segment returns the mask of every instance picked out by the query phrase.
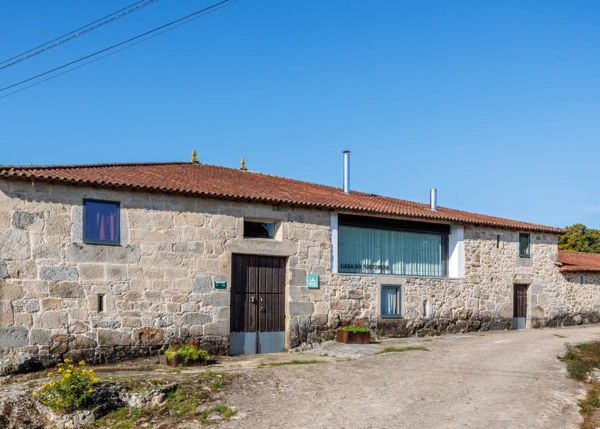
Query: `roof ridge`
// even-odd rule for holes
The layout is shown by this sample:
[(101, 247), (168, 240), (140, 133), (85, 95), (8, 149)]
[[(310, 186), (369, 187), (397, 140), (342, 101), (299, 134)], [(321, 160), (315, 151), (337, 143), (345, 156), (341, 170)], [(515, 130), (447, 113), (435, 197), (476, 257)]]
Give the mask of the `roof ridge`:
[(136, 166), (159, 165), (186, 164), (192, 164), (191, 162), (173, 161), (167, 162), (134, 162), (112, 163), (75, 164), (33, 165), (0, 165), (0, 169), (21, 169), (25, 170), (44, 169), (63, 169), (86, 168), (114, 167), (123, 166)]

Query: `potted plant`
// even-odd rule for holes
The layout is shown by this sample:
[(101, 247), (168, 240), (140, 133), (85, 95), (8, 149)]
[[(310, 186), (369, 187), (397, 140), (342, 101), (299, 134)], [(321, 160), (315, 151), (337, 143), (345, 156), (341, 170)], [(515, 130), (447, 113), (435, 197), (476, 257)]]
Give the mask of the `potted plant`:
[(202, 366), (207, 365), (208, 352), (205, 350), (200, 348), (197, 342), (193, 338), (183, 345), (176, 342), (171, 342), (168, 349), (164, 353), (167, 365), (174, 367), (181, 365), (188, 366)]
[(342, 322), (342, 327), (337, 330), (336, 335), (336, 341), (338, 342), (350, 344), (369, 344), (370, 338), (370, 329), (362, 326), (356, 321), (354, 325), (350, 325), (346, 322)]

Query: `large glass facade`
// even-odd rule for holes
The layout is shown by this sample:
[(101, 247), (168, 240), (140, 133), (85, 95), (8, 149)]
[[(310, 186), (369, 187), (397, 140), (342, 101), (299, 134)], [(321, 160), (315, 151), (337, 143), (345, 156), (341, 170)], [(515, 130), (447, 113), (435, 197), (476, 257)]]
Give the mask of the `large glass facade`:
[(338, 250), (339, 260), (339, 273), (362, 273), (428, 276), (445, 276), (447, 261), (447, 235), (434, 233), (405, 231), (345, 225), (339, 225), (339, 246)]

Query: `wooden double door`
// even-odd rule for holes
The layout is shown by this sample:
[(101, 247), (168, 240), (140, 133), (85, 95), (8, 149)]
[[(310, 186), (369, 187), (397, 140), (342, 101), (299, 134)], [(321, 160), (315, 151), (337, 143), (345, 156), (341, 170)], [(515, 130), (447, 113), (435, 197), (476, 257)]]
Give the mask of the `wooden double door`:
[(258, 256), (252, 255), (232, 255), (231, 311), (230, 320), (230, 353), (234, 355), (241, 354), (270, 353), (285, 351), (285, 258), (281, 257)]

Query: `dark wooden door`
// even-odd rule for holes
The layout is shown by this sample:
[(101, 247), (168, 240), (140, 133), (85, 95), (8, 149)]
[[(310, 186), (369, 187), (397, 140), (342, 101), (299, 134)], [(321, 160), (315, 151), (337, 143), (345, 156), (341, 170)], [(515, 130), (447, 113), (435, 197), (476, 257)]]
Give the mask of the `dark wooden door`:
[(527, 285), (514, 285), (514, 318), (526, 318), (527, 308)]
[[(283, 341), (285, 328), (285, 258), (249, 255), (232, 255), (231, 315), (230, 320), (231, 333), (259, 333), (254, 337), (256, 344), (254, 353), (261, 353), (261, 340), (263, 345), (262, 351), (282, 348), (283, 344), (274, 346), (269, 343)], [(247, 345), (253, 340), (247, 336), (234, 335), (231, 337), (232, 349), (237, 346), (232, 343), (238, 339), (242, 338), (246, 345), (244, 350), (248, 349)], [(276, 333), (282, 334), (274, 336), (260, 333)]]

